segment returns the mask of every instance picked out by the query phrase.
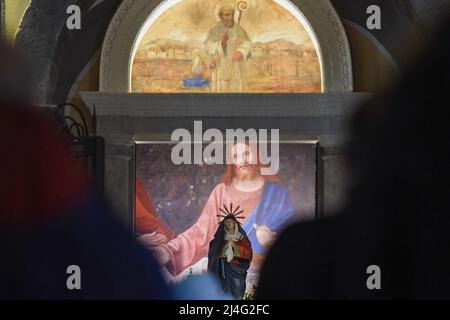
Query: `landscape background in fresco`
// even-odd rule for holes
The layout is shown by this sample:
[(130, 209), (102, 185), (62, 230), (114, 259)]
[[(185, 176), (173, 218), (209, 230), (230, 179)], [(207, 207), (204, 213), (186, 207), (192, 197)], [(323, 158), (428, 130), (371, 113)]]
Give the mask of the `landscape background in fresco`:
[[(251, 55), (246, 63), (247, 92), (266, 93), (321, 92), (321, 78), (319, 58), (311, 39), (301, 23), (288, 10), (271, 0), (247, 0), (247, 9), (242, 13), (241, 26), (247, 31), (252, 43)], [(132, 92), (150, 92), (171, 93), (194, 92), (210, 92), (209, 86), (189, 88), (184, 87), (183, 80), (192, 79), (198, 76), (192, 72), (194, 61), (201, 55), (205, 41), (210, 30), (219, 20), (217, 13), (222, 2), (215, 0), (183, 0), (161, 14), (147, 31), (138, 47), (132, 66)], [(201, 74), (202, 79), (208, 79), (208, 71)]]

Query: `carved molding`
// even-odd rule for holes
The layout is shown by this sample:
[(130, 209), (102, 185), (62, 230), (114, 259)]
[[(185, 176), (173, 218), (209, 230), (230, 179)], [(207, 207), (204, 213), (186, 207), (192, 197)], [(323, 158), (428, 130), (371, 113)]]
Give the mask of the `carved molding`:
[[(154, 10), (162, 2), (158, 0), (124, 0), (114, 16), (108, 28), (102, 48), (99, 82), (101, 92), (108, 92), (121, 93), (130, 92), (129, 81), (130, 58), (135, 41), (142, 26)], [(341, 20), (329, 0), (292, 0), (308, 21), (319, 43), (322, 64), (324, 92), (351, 92), (353, 88), (353, 82), (351, 56), (348, 40)]]
[(329, 117), (334, 116), (341, 117), (351, 114), (356, 107), (372, 96), (368, 93), (339, 93), (283, 94), (232, 94), (224, 96), (219, 94), (169, 94), (165, 95), (153, 94), (129, 94), (93, 92), (82, 92), (81, 97), (93, 113), (94, 105), (96, 117), (155, 117), (168, 118), (191, 117), (256, 117), (260, 118), (271, 117)]

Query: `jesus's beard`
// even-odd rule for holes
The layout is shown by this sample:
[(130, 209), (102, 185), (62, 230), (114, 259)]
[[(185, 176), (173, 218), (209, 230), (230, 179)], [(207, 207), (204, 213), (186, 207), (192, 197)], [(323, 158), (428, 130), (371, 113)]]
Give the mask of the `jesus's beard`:
[(257, 179), (260, 175), (258, 166), (254, 165), (246, 164), (248, 165), (236, 165), (234, 168), (234, 178), (239, 181), (249, 181)]

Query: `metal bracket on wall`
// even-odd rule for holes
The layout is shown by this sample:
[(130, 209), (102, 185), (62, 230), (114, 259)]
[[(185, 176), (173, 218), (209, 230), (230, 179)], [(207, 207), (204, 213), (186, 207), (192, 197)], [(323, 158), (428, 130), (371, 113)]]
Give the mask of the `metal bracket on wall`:
[[(66, 134), (71, 136), (75, 139), (89, 136), (88, 128), (86, 120), (83, 114), (80, 109), (75, 105), (71, 103), (60, 103), (56, 108), (56, 110), (59, 114), (64, 120), (64, 130)], [(66, 106), (76, 111), (79, 116), (81, 120), (81, 123), (76, 120), (72, 117), (67, 115)]]

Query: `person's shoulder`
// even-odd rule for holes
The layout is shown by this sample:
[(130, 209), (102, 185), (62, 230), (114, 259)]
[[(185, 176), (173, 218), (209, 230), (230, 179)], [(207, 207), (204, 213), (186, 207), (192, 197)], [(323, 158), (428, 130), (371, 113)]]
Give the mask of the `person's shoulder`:
[(223, 29), (223, 23), (221, 23), (220, 21), (218, 22), (211, 28), (211, 32), (218, 32)]
[(288, 192), (288, 188), (282, 183), (279, 181), (272, 181), (266, 180), (265, 183), (265, 188), (269, 188), (275, 190), (279, 192)]
[(204, 41), (217, 41), (223, 33), (223, 25), (220, 24), (220, 21), (210, 28), (207, 39)]
[(219, 183), (214, 187), (213, 192), (213, 193), (218, 192), (220, 193), (221, 191), (226, 190), (230, 187), (226, 184), (227, 183), (221, 182)]
[[(349, 219), (347, 215), (335, 215), (325, 219), (304, 221), (294, 223), (286, 227), (280, 235), (279, 240), (282, 243), (307, 243), (313, 238), (315, 242), (326, 239), (327, 244), (332, 239), (339, 238), (339, 233), (346, 229)], [(308, 239), (308, 241), (304, 240)]]

